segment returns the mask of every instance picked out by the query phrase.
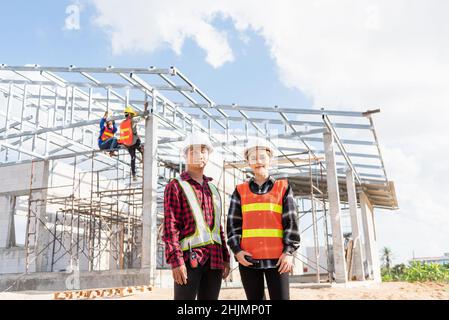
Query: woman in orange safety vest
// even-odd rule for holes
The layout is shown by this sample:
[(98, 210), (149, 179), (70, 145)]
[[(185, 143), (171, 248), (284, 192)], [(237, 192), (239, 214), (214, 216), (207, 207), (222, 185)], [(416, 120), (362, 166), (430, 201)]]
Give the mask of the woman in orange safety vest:
[(235, 259), (239, 262), (239, 269), (242, 282), (248, 300), (261, 300), (265, 298), (264, 291), (264, 277), (266, 280), (268, 289), (271, 299), (289, 300), (289, 277), (293, 264), (293, 252), (299, 248), (300, 239), (295, 202), (291, 188), (286, 179), (276, 179), (268, 174), (273, 154), (273, 150), (266, 140), (258, 139), (249, 142), (244, 151), (244, 155), (255, 177), (237, 186), (231, 198), (227, 223), (228, 244), (235, 255)]

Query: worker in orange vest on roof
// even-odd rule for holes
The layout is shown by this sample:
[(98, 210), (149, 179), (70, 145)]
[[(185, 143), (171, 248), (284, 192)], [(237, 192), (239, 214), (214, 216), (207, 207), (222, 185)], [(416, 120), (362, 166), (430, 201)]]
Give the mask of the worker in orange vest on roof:
[(137, 181), (136, 172), (136, 150), (140, 151), (143, 157), (143, 148), (137, 129), (137, 125), (141, 119), (134, 110), (131, 106), (127, 106), (124, 111), (125, 119), (121, 122), (120, 127), (120, 138), (119, 143), (125, 147), (126, 147), (131, 157), (131, 170), (133, 181)]
[(118, 147), (118, 141), (114, 136), (117, 131), (117, 128), (115, 124), (115, 121), (108, 117), (108, 112), (106, 112), (100, 122), (100, 132), (98, 140), (98, 145), (101, 150), (109, 150), (109, 156), (117, 156), (117, 154), (114, 150)]
[(244, 156), (255, 176), (249, 180), (237, 186), (231, 198), (227, 222), (228, 243), (238, 262), (242, 282), (248, 300), (264, 300), (264, 276), (267, 283), (270, 299), (289, 300), (289, 277), (293, 264), (293, 252), (299, 248), (300, 238), (297, 217), (296, 206), (292, 190), (286, 179), (276, 179), (269, 175), (273, 154), (273, 150), (268, 142), (263, 139), (254, 139), (249, 142), (244, 150)]

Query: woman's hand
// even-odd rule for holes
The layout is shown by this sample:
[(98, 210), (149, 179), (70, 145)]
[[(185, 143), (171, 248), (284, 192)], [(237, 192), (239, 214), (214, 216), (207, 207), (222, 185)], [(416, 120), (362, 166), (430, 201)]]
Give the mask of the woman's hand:
[(276, 267), (279, 266), (279, 270), (278, 268), (280, 274), (287, 272), (291, 272), (293, 265), (293, 255), (289, 254), (283, 253), (280, 257), (276, 265)]
[(240, 264), (247, 267), (253, 265), (253, 264), (247, 261), (244, 256), (248, 255), (249, 256), (253, 256), (250, 253), (242, 250), (235, 255), (235, 256)]

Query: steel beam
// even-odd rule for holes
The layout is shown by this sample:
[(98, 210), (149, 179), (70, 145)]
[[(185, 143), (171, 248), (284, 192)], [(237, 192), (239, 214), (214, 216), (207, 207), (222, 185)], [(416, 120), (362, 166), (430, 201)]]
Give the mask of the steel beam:
[(280, 112), (290, 114), (316, 115), (320, 115), (320, 116), (324, 113), (329, 115), (351, 117), (364, 117), (363, 112), (339, 111), (322, 110), (314, 109), (287, 108), (278, 107), (254, 106), (238, 105), (227, 105), (217, 104), (212, 107), (205, 104), (195, 104), (177, 103), (178, 106), (184, 108), (209, 108), (236, 111), (240, 110), (244, 111), (261, 112)]

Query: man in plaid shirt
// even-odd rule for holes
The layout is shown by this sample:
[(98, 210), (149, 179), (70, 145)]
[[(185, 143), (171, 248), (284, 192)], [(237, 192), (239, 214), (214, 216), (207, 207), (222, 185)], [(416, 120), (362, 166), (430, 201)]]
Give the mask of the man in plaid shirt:
[[(164, 194), (164, 236), (166, 261), (171, 265), (174, 281), (174, 300), (185, 300), (198, 298), (200, 300), (211, 299), (216, 300), (218, 298), (222, 280), (228, 276), (230, 271), (229, 262), (230, 256), (227, 248), (222, 226), (220, 224), (220, 212), (214, 212), (214, 205), (221, 207), (221, 203), (214, 203), (214, 196), (218, 195), (218, 192), (212, 192), (214, 187), (211, 183), (212, 178), (206, 177), (203, 173), (208, 160), (209, 154), (213, 149), (208, 137), (202, 134), (192, 134), (186, 141), (183, 151), (186, 159), (186, 169), (178, 179), (173, 179), (167, 184)], [(212, 237), (215, 229), (215, 241), (210, 240), (211, 243), (202, 243), (197, 239), (196, 245), (192, 245), (192, 235), (204, 232)], [(197, 201), (198, 205), (197, 210), (203, 212), (193, 212), (191, 208), (196, 206), (191, 201)], [(195, 223), (200, 220), (207, 224), (202, 224), (207, 230), (200, 230), (201, 223)], [(184, 247), (187, 241), (189, 248)], [(190, 189), (195, 192), (189, 194)]]

